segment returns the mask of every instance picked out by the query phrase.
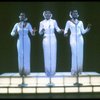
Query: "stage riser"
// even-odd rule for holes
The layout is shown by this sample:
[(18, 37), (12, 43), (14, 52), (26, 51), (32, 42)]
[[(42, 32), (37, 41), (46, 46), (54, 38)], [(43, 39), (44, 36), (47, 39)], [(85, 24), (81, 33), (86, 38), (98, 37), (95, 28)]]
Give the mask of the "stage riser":
[[(51, 78), (51, 80), (54, 84), (58, 84), (58, 85), (62, 84), (66, 85), (67, 84), (71, 84), (76, 82), (77, 81), (77, 77), (54, 77), (56, 78)], [(46, 78), (42, 77), (37, 77), (39, 78), (36, 77), (32, 78), (28, 77), (30, 78), (24, 78), (24, 82), (28, 84), (32, 84), (36, 85), (41, 84), (47, 84), (49, 82), (49, 78), (45, 77)], [(87, 84), (93, 84), (91, 85), (95, 84), (99, 85), (100, 83), (100, 77), (96, 76), (98, 77), (94, 76), (96, 77), (92, 76), (93, 77), (86, 76), (88, 77), (79, 77), (78, 80), (80, 83)], [(20, 76), (19, 78), (15, 77), (11, 77), (5, 78), (1, 77), (0, 80), (0, 85), (5, 84), (10, 84), (8, 85), (17, 84), (21, 84), (22, 83), (22, 79)]]
[[(73, 76), (69, 73), (60, 73), (62, 72), (58, 73), (53, 77), (51, 78), (51, 82), (54, 83), (54, 86), (52, 87), (47, 86), (47, 85), (50, 81), (50, 78), (45, 75), (45, 73), (31, 73), (31, 75), (23, 78), (18, 75), (20, 74), (16, 73), (6, 73), (0, 76), (0, 94), (4, 94), (3, 93), (7, 94), (11, 94), (32, 93), (34, 94), (39, 93), (87, 93), (100, 92), (100, 75), (97, 73), (84, 73), (84, 74), (79, 76), (78, 78), (75, 76)], [(20, 87), (19, 85), (23, 84), (21, 83), (23, 82), (28, 85), (24, 86), (26, 87)], [(75, 83), (78, 83), (76, 82), (83, 84), (80, 86), (76, 86)]]
[(88, 86), (90, 87), (61, 87), (57, 88), (57, 87), (52, 88), (54, 87), (50, 88), (46, 87), (42, 88), (44, 87), (38, 88), (40, 87), (36, 88), (34, 87), (33, 89), (32, 87), (30, 88), (31, 87), (25, 88), (17, 88), (19, 87), (15, 88), (13, 87), (11, 88), (12, 87), (6, 88), (0, 88), (0, 94), (7, 93), (8, 94), (12, 94), (17, 93), (15, 94), (20, 93), (34, 93), (32, 94), (37, 93), (84, 93), (88, 92), (86, 93), (100, 92), (100, 86), (96, 87), (92, 87)]

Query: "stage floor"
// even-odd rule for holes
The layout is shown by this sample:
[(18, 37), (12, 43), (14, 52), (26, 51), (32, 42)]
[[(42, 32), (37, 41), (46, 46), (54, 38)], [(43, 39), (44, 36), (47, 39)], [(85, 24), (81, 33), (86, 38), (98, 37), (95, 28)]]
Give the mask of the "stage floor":
[[(38, 93), (86, 93), (84, 92), (88, 93), (91, 93), (96, 92), (94, 93), (100, 92), (100, 73), (94, 72), (82, 72), (82, 74), (78, 76), (80, 77), (72, 76), (70, 72), (57, 72), (54, 77), (50, 78), (45, 75), (46, 74), (42, 72), (38, 72), (32, 73), (31, 71), (31, 74), (26, 77), (22, 78), (23, 77), (20, 77), (19, 73), (4, 73), (0, 75), (0, 94), (4, 94), (2, 93), (9, 94), (13, 94), (18, 93), (16, 94), (25, 93), (35, 93), (33, 94)], [(47, 84), (51, 82), (52, 84), (53, 82), (53, 85), (49, 84), (49, 85)]]
[[(44, 77), (47, 77), (45, 73), (43, 72), (33, 72), (35, 73), (31, 72), (29, 76), (28, 74), (28, 77), (33, 76), (38, 77), (42, 77), (40, 76)], [(68, 76), (72, 76), (71, 73), (72, 72), (56, 72), (56, 75), (55, 73), (54, 77), (59, 76), (59, 77)], [(83, 73), (79, 76), (83, 76), (94, 75), (100, 75), (100, 73), (94, 72), (81, 72)], [(13, 76), (11, 77), (16, 76), (20, 76), (19, 73), (4, 73), (0, 75), (0, 77), (3, 76)]]

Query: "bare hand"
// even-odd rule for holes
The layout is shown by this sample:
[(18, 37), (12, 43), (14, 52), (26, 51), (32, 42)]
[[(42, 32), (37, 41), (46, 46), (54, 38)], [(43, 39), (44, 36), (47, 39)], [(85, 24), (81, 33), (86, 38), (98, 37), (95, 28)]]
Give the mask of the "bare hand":
[(92, 25), (90, 24), (87, 25), (88, 31), (90, 30)]
[(66, 33), (65, 32), (64, 37), (67, 37), (69, 35)]
[(89, 24), (86, 26), (90, 29), (92, 25), (90, 24)]
[(45, 30), (44, 28), (40, 31), (42, 31), (43, 34)]
[(64, 29), (60, 29), (59, 33), (63, 33), (64, 31)]
[(37, 31), (35, 26), (33, 29), (34, 33)]
[(64, 29), (61, 29), (61, 32), (64, 32)]
[(37, 31), (35, 26), (33, 29), (32, 36), (35, 36), (35, 32)]

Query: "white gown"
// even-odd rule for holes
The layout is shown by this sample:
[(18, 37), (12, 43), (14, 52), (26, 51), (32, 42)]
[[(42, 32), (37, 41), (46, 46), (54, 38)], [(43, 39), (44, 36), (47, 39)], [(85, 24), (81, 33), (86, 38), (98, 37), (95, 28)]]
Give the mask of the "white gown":
[(71, 73), (73, 74), (77, 74), (75, 73), (79, 72), (81, 73), (83, 70), (83, 50), (84, 40), (82, 34), (84, 34), (88, 31), (87, 27), (86, 29), (84, 29), (83, 22), (81, 21), (76, 20), (76, 24), (69, 20), (66, 22), (65, 31), (64, 29), (64, 34), (68, 32), (68, 30), (69, 28), (71, 32), (70, 36), (70, 40), (71, 52), (71, 60), (72, 58), (71, 63)]
[(29, 23), (28, 22), (24, 28), (22, 24), (24, 23), (16, 23), (13, 28), (11, 34), (11, 36), (14, 36), (16, 34), (16, 30), (19, 36), (18, 40), (17, 41), (17, 45), (18, 57), (18, 61), (19, 73), (21, 74), (28, 75), (30, 72), (30, 52), (31, 46), (30, 39), (28, 35), (29, 30), (31, 34), (33, 30), (31, 24)]
[(55, 28), (57, 32), (61, 31), (57, 24), (56, 20), (51, 19), (47, 20), (46, 19), (42, 21), (41, 20), (39, 30), (39, 34), (43, 34), (41, 31), (44, 27), (45, 31), (43, 38), (43, 43), (42, 41), (43, 45), (44, 58), (45, 72), (47, 76), (53, 76), (55, 74), (56, 68), (56, 63), (57, 49), (57, 42), (55, 34), (54, 30), (55, 32)]

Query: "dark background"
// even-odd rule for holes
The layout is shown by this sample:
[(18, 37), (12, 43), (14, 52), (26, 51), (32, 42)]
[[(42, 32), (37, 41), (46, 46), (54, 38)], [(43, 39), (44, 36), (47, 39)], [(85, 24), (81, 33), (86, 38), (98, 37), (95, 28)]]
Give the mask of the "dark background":
[[(16, 41), (18, 37), (11, 37), (10, 33), (15, 23), (19, 21), (18, 15), (19, 17), (20, 12), (25, 12), (29, 20), (28, 20), (32, 25), (33, 27), (39, 28), (39, 22), (44, 19), (43, 18), (42, 14), (44, 10), (51, 10), (51, 11), (53, 14), (53, 18), (57, 20), (59, 27), (64, 29), (65, 27), (66, 22), (69, 18), (69, 11), (72, 9), (76, 9), (78, 10), (80, 15), (79, 19), (83, 21), (85, 29), (88, 23), (90, 23), (92, 24), (91, 31), (84, 35), (84, 42), (85, 40), (84, 47), (84, 71), (100, 72), (100, 2), (0, 2), (0, 73), (11, 72), (18, 72), (17, 55)], [(70, 70), (70, 56), (69, 37), (67, 38), (64, 37), (63, 34), (56, 34), (57, 38), (57, 51), (58, 49), (57, 56), (57, 72), (69, 72)], [(37, 30), (35, 38), (30, 36), (31, 42), (31, 72), (44, 72), (43, 52), (42, 47), (42, 39), (39, 35)]]

